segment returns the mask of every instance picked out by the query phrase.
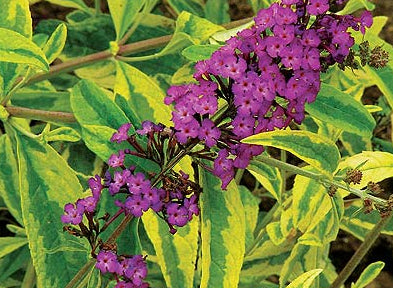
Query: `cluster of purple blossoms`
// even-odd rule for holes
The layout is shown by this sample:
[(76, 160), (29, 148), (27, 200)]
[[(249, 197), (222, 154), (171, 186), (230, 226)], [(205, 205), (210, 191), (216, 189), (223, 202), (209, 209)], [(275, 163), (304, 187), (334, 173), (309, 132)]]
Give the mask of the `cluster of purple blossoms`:
[(88, 182), (92, 195), (82, 199), (78, 199), (75, 204), (71, 203), (66, 204), (64, 208), (65, 214), (61, 216), (61, 221), (66, 224), (70, 224), (77, 225), (82, 224), (83, 216), (86, 215), (88, 219), (92, 219), (103, 188), (103, 186), (101, 183), (101, 179), (98, 175), (94, 178), (90, 178)]
[(112, 273), (117, 281), (115, 288), (148, 288), (149, 284), (143, 281), (147, 275), (147, 267), (144, 259), (142, 255), (126, 256), (118, 256), (114, 251), (108, 250), (101, 250), (97, 256), (97, 261), (95, 267), (101, 271), (101, 273)]
[[(214, 162), (214, 174), (221, 178), (224, 190), (233, 177), (235, 168), (246, 168), (251, 158), (263, 152), (263, 147), (239, 143), (243, 138), (259, 133), (287, 127), (293, 121), (300, 124), (304, 118), (305, 104), (314, 101), (320, 89), (320, 73), (335, 63), (343, 63), (354, 43), (348, 29), (360, 30), (363, 34), (366, 27), (370, 27), (372, 23), (371, 14), (367, 11), (359, 18), (347, 15), (326, 14), (329, 8), (329, 0), (282, 0), (281, 3), (274, 3), (269, 8), (260, 10), (255, 18), (255, 25), (238, 33), (236, 37), (232, 37), (217, 51), (213, 53), (210, 59), (196, 62), (194, 78), (198, 83), (169, 87), (165, 101), (167, 105), (174, 103), (174, 111), (172, 115), (176, 138), (183, 145), (195, 139), (203, 141), (208, 148), (215, 146), (220, 149)], [(219, 117), (214, 116), (219, 109), (218, 98), (226, 100), (226, 110)], [(310, 20), (311, 16), (316, 16), (316, 20), (311, 25)]]
[[(135, 134), (129, 135), (131, 124), (127, 123), (122, 125), (117, 132), (113, 134), (111, 141), (119, 143), (124, 141), (128, 141), (134, 149), (120, 150), (118, 154), (113, 154), (108, 161), (109, 166), (115, 169), (112, 176), (108, 170), (106, 173), (104, 187), (108, 188), (110, 194), (113, 196), (119, 193), (127, 194), (124, 202), (118, 201), (114, 203), (124, 210), (125, 214), (130, 214), (136, 217), (141, 217), (143, 213), (150, 209), (158, 213), (169, 224), (171, 234), (176, 232), (175, 226), (182, 227), (192, 220), (193, 215), (199, 215), (198, 200), (199, 186), (189, 180), (189, 176), (181, 171), (178, 173), (171, 171), (165, 175), (159, 180), (163, 183), (160, 188), (153, 187), (151, 180), (146, 178), (145, 174), (140, 172), (136, 172), (133, 166), (126, 168), (124, 161), (127, 154), (152, 160), (158, 164), (163, 164), (163, 144), (165, 140), (173, 144), (173, 131), (165, 129), (163, 125), (157, 125), (149, 121), (142, 122), (142, 129), (136, 131), (137, 134), (148, 138), (148, 143), (145, 149), (141, 144), (138, 144)], [(167, 154), (171, 154), (176, 145), (169, 144)]]

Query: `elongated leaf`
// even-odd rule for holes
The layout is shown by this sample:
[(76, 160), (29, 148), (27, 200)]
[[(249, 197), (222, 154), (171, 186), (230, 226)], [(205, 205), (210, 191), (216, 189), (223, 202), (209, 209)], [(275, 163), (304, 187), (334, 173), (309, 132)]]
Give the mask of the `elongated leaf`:
[(67, 7), (79, 9), (89, 13), (90, 12), (90, 8), (85, 4), (83, 0), (45, 0), (51, 3), (65, 7)]
[(188, 1), (182, 0), (168, 0), (168, 2), (175, 11), (179, 14), (184, 11), (203, 17), (204, 16), (203, 5), (203, 1), (199, 0), (186, 0)]
[(188, 59), (192, 61), (198, 61), (207, 59), (211, 57), (212, 53), (216, 51), (221, 46), (219, 45), (209, 44), (211, 45), (193, 45), (186, 48), (182, 51), (182, 55)]
[(322, 269), (316, 269), (306, 272), (299, 276), (286, 287), (288, 288), (309, 288), (314, 280), (322, 271)]
[(77, 131), (71, 128), (67, 127), (60, 127), (58, 128), (53, 130), (47, 133), (43, 136), (45, 140), (49, 142), (52, 141), (58, 141), (75, 142), (80, 141), (81, 137)]
[(119, 62), (117, 64), (117, 71), (115, 89), (115, 93), (126, 101), (128, 105), (124, 107), (127, 115), (138, 126), (145, 120), (155, 121), (160, 122), (166, 125), (171, 125), (170, 119), (171, 111), (170, 107), (164, 104), (163, 102), (165, 95), (158, 85), (145, 74), (139, 70), (125, 63)]
[(14, 251), (27, 244), (28, 242), (26, 237), (0, 237), (0, 258), (4, 257), (4, 256), (9, 254)]
[(207, 0), (207, 1), (204, 7), (205, 15), (206, 19), (207, 19), (212, 22), (217, 24), (221, 24), (226, 23), (230, 21), (229, 9), (229, 5), (227, 0)]
[(319, 222), (324, 220), (324, 218), (331, 208), (331, 203), (325, 187), (320, 184), (316, 181), (303, 176), (296, 175), (293, 190), (293, 202), (292, 206), (294, 226), (304, 233), (307, 229), (311, 229), (316, 226)]
[[(50, 146), (24, 136), (17, 136), (18, 153), (20, 178), (19, 176), (24, 224), (29, 241), (30, 250), (37, 276), (37, 286), (46, 288), (53, 287), (65, 287), (69, 280), (75, 275), (78, 270), (87, 260), (88, 253), (85, 241), (81, 240), (63, 232), (60, 218), (63, 213), (63, 208), (66, 203), (82, 197), (82, 188), (75, 174), (69, 167), (63, 158)], [(79, 250), (84, 252), (76, 252), (75, 247)]]
[(350, 0), (346, 3), (345, 8), (338, 12), (338, 14), (342, 15), (351, 14), (356, 11), (360, 9), (364, 8), (367, 10), (374, 10), (375, 6), (376, 5), (372, 3), (367, 0), (360, 0), (362, 1), (356, 0)]
[(353, 185), (354, 187), (361, 188), (366, 186), (368, 182), (372, 181), (376, 183), (393, 176), (393, 154), (387, 152), (373, 151), (365, 151), (345, 159), (339, 165), (339, 169), (354, 168), (361, 164), (365, 162), (365, 163), (360, 169), (362, 172), (362, 178), (360, 184)]
[(116, 31), (116, 36), (117, 34), (116, 40), (120, 40), (124, 35), (132, 22), (133, 22), (139, 11), (143, 6), (147, 0), (132, 1), (116, 0), (108, 0), (108, 4), (110, 11), (114, 24)]
[(329, 139), (313, 133), (305, 131), (291, 130), (276, 130), (278, 131), (266, 132), (248, 137), (242, 140), (243, 143), (271, 146), (289, 151), (293, 154), (325, 174), (329, 175), (336, 170), (340, 156), (337, 146)]
[(41, 49), (29, 39), (18, 33), (8, 29), (0, 28), (0, 57), (1, 61), (6, 62), (13, 63), (26, 64), (47, 71), (49, 70), (49, 66), (46, 58)]
[(306, 110), (310, 115), (341, 129), (347, 131), (363, 136), (370, 137), (375, 126), (375, 121), (374, 119), (363, 105), (355, 100), (350, 96), (342, 92), (330, 85), (322, 83), (320, 93), (319, 91), (318, 96), (314, 102), (306, 105)]
[[(31, 39), (32, 35), (32, 21), (29, 8), (29, 0), (13, 0), (11, 1), (0, 1), (0, 27), (9, 29), (19, 33), (27, 38)], [(10, 35), (7, 39), (12, 41)]]
[(63, 49), (66, 42), (67, 34), (67, 30), (66, 25), (62, 23), (56, 29), (52, 34), (46, 43), (43, 49), (43, 51), (45, 54), (48, 61), (48, 63), (52, 63), (61, 53)]
[(23, 224), (20, 197), (18, 178), (17, 162), (12, 146), (9, 136), (6, 134), (0, 137), (0, 195), (10, 212), (17, 221), (21, 224)]
[(19, 249), (7, 255), (0, 259), (0, 283), (2, 283), (10, 276), (18, 270), (24, 267), (25, 267), (26, 263), (30, 260), (30, 254), (28, 245), (24, 245)]
[(191, 37), (195, 43), (193, 44), (201, 44), (201, 42), (208, 40), (213, 34), (225, 29), (221, 26), (217, 25), (203, 18), (194, 15), (187, 12), (182, 12), (179, 16), (176, 22), (176, 29), (175, 33), (177, 32), (181, 32), (185, 33)]
[(113, 133), (123, 124), (129, 121), (122, 111), (118, 107), (97, 85), (90, 81), (86, 80), (81, 80), (73, 89), (71, 95), (71, 105), (76, 118), (82, 127), (82, 136), (88, 148), (95, 152), (101, 159), (105, 161), (109, 158), (111, 154), (116, 152), (121, 147), (112, 143), (109, 140)]
[(143, 217), (144, 226), (157, 254), (157, 259), (166, 282), (167, 287), (176, 288), (192, 288), (195, 270), (195, 265), (197, 253), (198, 231), (198, 222), (196, 218), (184, 227), (179, 228), (177, 233), (174, 235), (170, 235), (168, 225), (153, 212), (150, 209)]
[[(24, 36), (29, 39), (33, 38), (32, 37), (32, 21), (29, 9), (29, 2), (26, 0), (15, 0), (11, 1), (0, 1), (0, 27), (8, 29), (16, 32)], [(4, 62), (1, 58), (0, 63), (0, 97), (7, 94), (12, 88), (16, 80), (19, 75), (23, 70), (23, 65), (19, 65), (14, 63)], [(12, 41), (11, 37), (7, 36), (6, 41)]]
[(220, 187), (220, 180), (208, 172), (200, 170), (201, 187), (204, 187), (204, 191), (201, 195), (200, 203), (201, 207), (201, 224), (202, 258), (201, 263), (202, 271), (201, 288), (231, 288), (237, 286), (242, 265), (245, 246), (244, 208), (241, 201), (237, 187), (234, 182), (230, 183), (226, 191), (222, 191)]
[(365, 270), (362, 273), (356, 283), (351, 285), (351, 288), (364, 288), (376, 278), (384, 267), (386, 263), (379, 261), (371, 264), (367, 266)]
[(259, 204), (260, 200), (253, 195), (245, 186), (238, 186), (240, 195), (244, 209), (245, 215), (245, 222), (246, 248), (253, 243), (254, 239), (254, 231), (257, 224), (259, 208)]
[(281, 204), (281, 194), (282, 178), (279, 169), (275, 167), (270, 166), (264, 163), (257, 160), (257, 157), (255, 161), (254, 159), (247, 168), (250, 172), (265, 189)]

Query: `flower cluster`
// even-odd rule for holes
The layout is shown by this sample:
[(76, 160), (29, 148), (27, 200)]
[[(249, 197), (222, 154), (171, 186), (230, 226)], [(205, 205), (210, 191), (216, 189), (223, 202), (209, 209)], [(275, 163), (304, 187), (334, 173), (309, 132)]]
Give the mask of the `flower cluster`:
[(93, 216), (96, 209), (97, 204), (100, 198), (103, 187), (101, 183), (101, 179), (98, 175), (94, 178), (90, 178), (88, 182), (92, 195), (81, 199), (78, 199), (75, 204), (71, 203), (67, 203), (64, 208), (65, 214), (61, 216), (61, 221), (66, 224), (70, 224), (77, 225), (81, 224), (83, 219), (83, 215), (86, 215), (88, 219), (92, 219)]
[[(234, 168), (246, 168), (251, 158), (263, 152), (263, 148), (240, 143), (241, 139), (254, 134), (287, 127), (293, 119), (298, 124), (304, 119), (304, 111), (305, 103), (313, 102), (320, 88), (320, 73), (335, 63), (343, 63), (354, 43), (348, 29), (361, 30), (363, 34), (366, 27), (370, 27), (372, 23), (371, 13), (366, 12), (359, 18), (347, 15), (326, 14), (329, 8), (329, 0), (282, 0), (281, 3), (274, 3), (268, 8), (259, 11), (255, 19), (255, 25), (238, 33), (236, 37), (231, 38), (207, 60), (196, 63), (194, 77), (197, 83), (173, 86), (167, 91), (166, 104), (175, 104), (172, 116), (177, 140), (184, 145), (192, 139), (198, 139), (204, 142), (207, 147), (217, 146), (220, 150), (214, 164), (214, 172), (222, 181), (222, 188), (226, 187), (234, 175)], [(225, 99), (227, 108), (221, 117), (215, 117), (219, 106), (218, 98)], [(310, 25), (310, 16), (316, 16), (316, 20)]]
[[(142, 129), (135, 131), (140, 135), (145, 136), (149, 139), (146, 148), (142, 147), (137, 141), (134, 134), (128, 135), (131, 126), (129, 123), (122, 125), (116, 133), (115, 133), (110, 141), (120, 143), (127, 140), (134, 147), (137, 152), (127, 149), (111, 156), (108, 163), (112, 168), (119, 169), (113, 172), (113, 177), (108, 170), (105, 176), (105, 187), (108, 187), (109, 192), (112, 196), (121, 192), (127, 194), (125, 202), (116, 201), (116, 204), (123, 209), (126, 214), (131, 214), (135, 217), (139, 217), (150, 208), (161, 215), (169, 225), (171, 234), (176, 232), (175, 226), (181, 227), (191, 221), (194, 215), (199, 215), (199, 209), (197, 204), (199, 192), (199, 186), (189, 180), (189, 175), (181, 171), (177, 173), (172, 170), (167, 173), (161, 175), (162, 188), (153, 187), (152, 182), (141, 172), (135, 172), (135, 167), (126, 168), (124, 165), (125, 155), (129, 154), (152, 160), (160, 165), (165, 160), (161, 158), (164, 154), (170, 155), (177, 146), (177, 141), (173, 142), (173, 134), (172, 130), (166, 130), (163, 125), (157, 125), (145, 120), (142, 124)], [(166, 153), (163, 150), (165, 139), (169, 144)]]
[(112, 273), (115, 277), (117, 281), (115, 288), (145, 288), (149, 287), (149, 283), (143, 282), (147, 275), (147, 267), (144, 259), (142, 255), (126, 256), (118, 256), (114, 251), (108, 250), (101, 250), (97, 256), (97, 261), (95, 267), (101, 271), (101, 273)]

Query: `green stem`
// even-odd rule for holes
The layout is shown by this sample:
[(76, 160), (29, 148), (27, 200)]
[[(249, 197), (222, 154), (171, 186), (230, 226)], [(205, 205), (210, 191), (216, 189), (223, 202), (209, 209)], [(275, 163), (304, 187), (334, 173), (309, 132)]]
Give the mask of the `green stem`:
[[(284, 194), (286, 190), (287, 171), (283, 169), (281, 169), (282, 184), (281, 187), (281, 195), (285, 195)], [(287, 155), (285, 150), (280, 150), (280, 157), (281, 161), (286, 163), (287, 161)]]
[(35, 139), (36, 139), (40, 136), (34, 134), (29, 131), (28, 131), (23, 127), (18, 124), (13, 118), (9, 118), (8, 121), (9, 124), (17, 130), (23, 135), (30, 138)]
[(244, 173), (244, 169), (238, 169), (235, 176), (235, 181), (237, 185), (239, 185), (242, 179)]
[(325, 176), (319, 173), (315, 173), (298, 167), (264, 155), (260, 155), (257, 159), (260, 161), (283, 170), (287, 171), (309, 178), (313, 179), (317, 181), (326, 186), (333, 185), (344, 190), (346, 190), (355, 195), (361, 198), (361, 199), (368, 198), (377, 204), (384, 206), (387, 204), (386, 200), (377, 197), (369, 194), (359, 189), (353, 188), (334, 180), (329, 179)]
[(96, 260), (92, 258), (93, 259), (89, 259), (88, 261), (78, 272), (67, 285), (65, 288), (72, 288), (76, 286), (81, 280), (82, 278), (83, 280), (85, 276), (89, 271), (94, 264)]
[(30, 259), (29, 263), (28, 261), (26, 272), (24, 276), (23, 281), (20, 287), (23, 288), (32, 288), (35, 286), (36, 280), (36, 275), (33, 263), (31, 259)]
[(391, 214), (387, 217), (382, 218), (367, 235), (363, 242), (355, 253), (335, 280), (331, 285), (330, 288), (337, 288), (341, 287), (368, 252), (376, 240), (379, 236), (381, 232), (386, 225), (392, 218), (393, 213), (389, 213)]
[(101, 12), (101, 0), (95, 0), (95, 14), (96, 16), (100, 14)]
[[(30, 78), (23, 86), (24, 86), (52, 78), (62, 73), (73, 71), (79, 68), (83, 67), (100, 62), (106, 60), (111, 59), (114, 55), (108, 50), (103, 51), (92, 54), (85, 56), (79, 57), (63, 63), (51, 66), (49, 72), (43, 73), (39, 73)], [(167, 35), (165, 36), (157, 37), (125, 45), (121, 45), (119, 48), (118, 55), (122, 56), (143, 51), (146, 51), (164, 46), (172, 39), (172, 35)], [(240, 20), (228, 23), (222, 26), (229, 29), (242, 25), (251, 21), (251, 17), (246, 19)]]
[[(19, 88), (23, 87), (23, 86), (27, 81), (27, 74), (26, 76), (26, 77), (22, 78), (11, 90), (2, 100), (0, 104), (0, 105), (5, 106), (7, 106), (6, 105), (12, 96)], [(29, 68), (27, 73), (28, 75), (30, 70), (30, 69)]]
[(77, 121), (73, 113), (62, 112), (54, 111), (49, 111), (33, 109), (23, 107), (11, 106), (7, 106), (6, 109), (9, 114), (14, 117), (31, 119), (44, 121), (51, 122), (74, 123)]

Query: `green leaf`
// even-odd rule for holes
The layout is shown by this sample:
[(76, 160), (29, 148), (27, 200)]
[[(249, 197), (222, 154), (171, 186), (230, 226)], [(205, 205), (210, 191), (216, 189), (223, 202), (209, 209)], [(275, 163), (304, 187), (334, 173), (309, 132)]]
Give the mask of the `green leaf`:
[[(37, 275), (37, 287), (64, 287), (77, 272), (80, 267), (87, 261), (88, 251), (85, 241), (76, 238), (62, 231), (63, 225), (60, 220), (65, 204), (78, 198), (82, 198), (82, 188), (75, 174), (62, 157), (50, 146), (24, 136), (17, 136), (19, 168), (19, 179), (22, 202), (22, 209), (25, 228), (34, 265)], [(85, 252), (75, 251), (75, 247)]]
[(44, 54), (40, 48), (29, 39), (22, 35), (18, 33), (8, 29), (0, 28), (0, 55), (1, 61), (6, 62), (13, 63), (26, 64), (47, 71), (49, 70), (49, 66), (46, 58)]
[(44, 91), (40, 90), (32, 91), (25, 91), (22, 89), (15, 93), (12, 98), (12, 103), (16, 106), (25, 107), (33, 109), (49, 110), (56, 111), (71, 112), (70, 97), (70, 93), (68, 92)]
[(229, 288), (236, 287), (239, 281), (240, 271), (242, 266), (245, 249), (245, 219), (244, 208), (237, 187), (233, 181), (228, 186), (225, 192), (220, 187), (220, 180), (207, 171), (200, 169), (200, 182), (205, 191), (200, 195), (201, 217), (201, 240), (202, 254), (201, 265), (202, 271), (201, 288), (211, 287), (218, 288), (222, 287)]
[(221, 26), (217, 25), (205, 19), (186, 12), (182, 12), (179, 16), (176, 22), (176, 32), (183, 32), (190, 36), (196, 44), (200, 44), (204, 41), (207, 41), (213, 34), (225, 29)]
[(193, 74), (195, 71), (194, 66), (195, 64), (191, 62), (188, 63), (178, 69), (173, 75), (171, 79), (171, 84), (176, 85), (187, 83), (190, 83), (195, 82), (197, 81), (193, 78)]
[(176, 288), (193, 288), (193, 283), (198, 246), (198, 222), (197, 218), (194, 219), (184, 227), (180, 227), (175, 235), (170, 235), (168, 225), (153, 212), (150, 209), (142, 218), (147, 234), (152, 242), (157, 255), (157, 261), (161, 268), (167, 287)]
[(117, 105), (95, 84), (93, 82), (86, 80), (81, 80), (73, 89), (71, 95), (71, 105), (76, 118), (82, 127), (82, 136), (88, 148), (97, 154), (101, 159), (105, 161), (109, 158), (111, 154), (116, 153), (121, 147), (109, 141), (114, 132), (123, 124), (129, 122), (127, 118)]
[(193, 45), (186, 48), (182, 51), (182, 55), (186, 58), (194, 62), (207, 59), (211, 57), (212, 53), (216, 51), (217, 49), (221, 47), (220, 45), (210, 44), (206, 45)]
[[(33, 38), (32, 37), (32, 21), (29, 9), (29, 2), (26, 0), (16, 0), (12, 1), (0, 1), (0, 27), (9, 29), (19, 33), (29, 39)], [(23, 67), (14, 63), (0, 62), (0, 96), (6, 95), (12, 88), (17, 78), (22, 71)], [(10, 40), (8, 35), (6, 39)]]
[(247, 169), (266, 190), (281, 204), (281, 194), (282, 178), (279, 169), (275, 167), (270, 166), (258, 160), (257, 156), (256, 159), (251, 161)]
[(368, 137), (363, 137), (353, 133), (349, 132), (343, 131), (341, 135), (340, 136), (340, 140), (344, 147), (348, 152), (351, 155), (357, 154), (362, 152), (363, 151), (368, 151), (372, 150), (372, 146), (371, 139)]
[(245, 230), (246, 244), (246, 248), (252, 244), (254, 240), (254, 231), (256, 227), (258, 218), (259, 206), (260, 199), (256, 198), (245, 186), (239, 186), (238, 188), (244, 209), (245, 215)]
[(7, 207), (12, 216), (21, 224), (23, 224), (20, 195), (19, 189), (18, 178), (18, 172), (17, 163), (16, 159), (9, 136), (6, 134), (1, 136), (0, 137), (0, 159), (2, 159), (0, 162), (0, 195)]
[(375, 8), (375, 4), (372, 3), (367, 0), (349, 0), (346, 4), (344, 8), (336, 14), (343, 15), (351, 14), (356, 11), (364, 8), (367, 10), (374, 10)]
[(139, 70), (125, 63), (119, 62), (117, 64), (117, 72), (114, 92), (118, 94), (116, 101), (123, 101), (118, 98), (122, 98), (124, 103), (125, 100), (128, 105), (120, 105), (124, 108), (127, 115), (135, 125), (139, 125), (145, 120), (155, 121), (160, 122), (166, 125), (171, 125), (170, 119), (171, 111), (170, 107), (164, 104), (164, 100), (165, 94), (158, 85), (145, 74)]
[(307, 131), (291, 130), (277, 130), (270, 132), (265, 132), (248, 137), (242, 140), (243, 143), (271, 146), (288, 151), (317, 169), (321, 172), (327, 175), (331, 175), (336, 170), (340, 156), (337, 146), (329, 139)]
[(299, 276), (288, 285), (287, 288), (309, 288), (316, 277), (321, 273), (323, 269), (316, 269), (306, 272)]
[(228, 0), (207, 0), (207, 1), (204, 7), (205, 17), (205, 18), (214, 23), (219, 24), (230, 22), (229, 7)]
[(339, 165), (339, 169), (343, 170), (349, 168), (355, 168), (364, 162), (364, 164), (360, 169), (362, 172), (362, 178), (360, 183), (353, 186), (359, 188), (365, 187), (367, 183), (371, 181), (377, 183), (385, 179), (393, 176), (393, 154), (387, 152), (373, 151), (365, 151), (361, 153), (350, 157), (349, 157), (342, 161)]
[(75, 130), (71, 128), (67, 127), (59, 127), (49, 132), (44, 134), (43, 137), (47, 142), (54, 141), (58, 141), (75, 142), (79, 141), (81, 138), (80, 134)]
[[(30, 13), (28, 0), (14, 0), (10, 1), (0, 1), (0, 27), (9, 29), (19, 33), (20, 34), (29, 39), (31, 39), (32, 35), (32, 19)], [(10, 35), (6, 39), (11, 40)]]
[(0, 237), (0, 258), (4, 257), (4, 256), (9, 254), (14, 251), (27, 244), (28, 242), (26, 237)]
[(9, 277), (13, 274), (20, 269), (24, 268), (27, 262), (30, 261), (30, 256), (29, 249), (28, 245), (24, 245), (19, 249), (11, 253), (0, 259), (0, 283), (2, 283)]
[(52, 63), (61, 53), (63, 49), (66, 42), (67, 34), (67, 29), (66, 25), (62, 23), (56, 29), (52, 34), (46, 43), (43, 49), (43, 51), (45, 54), (48, 61), (48, 63)]
[(345, 93), (342, 92), (330, 85), (322, 83), (320, 92), (313, 103), (306, 105), (306, 111), (312, 116), (317, 118), (322, 121), (329, 123), (343, 130), (351, 132), (363, 136), (370, 137), (375, 126), (375, 121), (374, 119), (363, 105)]
[(83, 0), (45, 0), (47, 1), (53, 4), (54, 4), (65, 7), (74, 8), (82, 10), (86, 12), (90, 13), (91, 9), (85, 4)]
[(130, 25), (135, 19), (138, 13), (143, 6), (147, 0), (132, 1), (116, 0), (108, 0), (108, 4), (112, 18), (116, 31), (116, 41), (120, 40), (123, 37)]
[(362, 273), (359, 278), (355, 283), (351, 285), (351, 288), (364, 288), (376, 278), (382, 270), (384, 268), (385, 264), (384, 262), (379, 261), (369, 264), (366, 268)]
[(255, 14), (256, 13), (261, 9), (264, 8), (268, 8), (272, 3), (276, 2), (276, 0), (248, 0)]
[(195, 15), (202, 17), (204, 16), (203, 5), (203, 1), (199, 0), (168, 0), (168, 2), (178, 15), (184, 11), (186, 11)]

